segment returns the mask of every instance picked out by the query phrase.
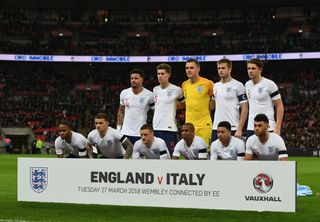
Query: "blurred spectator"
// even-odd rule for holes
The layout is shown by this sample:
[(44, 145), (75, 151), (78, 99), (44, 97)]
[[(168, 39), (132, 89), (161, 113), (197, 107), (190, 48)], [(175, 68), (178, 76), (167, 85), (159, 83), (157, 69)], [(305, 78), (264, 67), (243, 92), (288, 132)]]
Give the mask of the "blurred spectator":
[(12, 145), (13, 147), (11, 139), (9, 138), (5, 138), (5, 148), (7, 153), (12, 153)]

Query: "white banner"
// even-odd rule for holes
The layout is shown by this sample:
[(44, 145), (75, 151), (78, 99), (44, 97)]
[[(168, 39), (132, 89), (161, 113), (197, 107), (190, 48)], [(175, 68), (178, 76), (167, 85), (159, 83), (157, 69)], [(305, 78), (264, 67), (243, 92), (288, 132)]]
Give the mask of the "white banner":
[(239, 210), (296, 212), (296, 161), (224, 161), (150, 160), (76, 159), (28, 158), (18, 158), (18, 201), (54, 202), (69, 203), (100, 204), (185, 208), (222, 209)]
[(189, 59), (192, 58), (196, 59), (200, 62), (215, 62), (223, 58), (227, 58), (233, 61), (245, 61), (249, 60), (253, 58), (258, 58), (262, 60), (277, 60), (316, 59), (320, 59), (320, 52), (298, 52), (296, 53), (272, 53), (250, 54), (240, 54), (218, 55), (178, 55), (156, 56), (104, 56), (96, 55), (90, 56), (68, 55), (39, 55), (17, 54), (0, 54), (0, 61), (15, 61), (38, 62), (78, 62), (101, 63), (145, 63), (154, 62), (158, 63), (163, 62), (185, 62)]

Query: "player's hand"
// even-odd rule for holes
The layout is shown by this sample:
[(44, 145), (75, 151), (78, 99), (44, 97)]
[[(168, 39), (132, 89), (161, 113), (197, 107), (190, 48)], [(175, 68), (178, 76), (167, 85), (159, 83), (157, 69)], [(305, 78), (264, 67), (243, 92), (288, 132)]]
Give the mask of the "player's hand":
[(275, 133), (280, 136), (281, 132), (280, 128), (277, 128), (277, 127), (272, 131)]
[(236, 137), (240, 139), (241, 139), (242, 135), (242, 131), (243, 130), (240, 129), (236, 130), (236, 131), (234, 135)]

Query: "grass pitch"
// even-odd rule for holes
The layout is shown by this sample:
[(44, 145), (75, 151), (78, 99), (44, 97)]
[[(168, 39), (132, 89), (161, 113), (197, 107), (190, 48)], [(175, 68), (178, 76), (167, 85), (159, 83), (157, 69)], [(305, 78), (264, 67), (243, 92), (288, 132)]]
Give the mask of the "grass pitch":
[(17, 158), (22, 156), (27, 157), (49, 157), (46, 155), (14, 155), (2, 154), (0, 157), (0, 222), (8, 221), (13, 222), (23, 221), (27, 222), (36, 221), (52, 222), (59, 221), (74, 221), (78, 222), (91, 221), (135, 221), (139, 222), (152, 221), (158, 222), (177, 221), (194, 221), (198, 222), (207, 221), (234, 221), (238, 222), (245, 221), (263, 222), (268, 221), (287, 221), (320, 222), (320, 196), (315, 195), (320, 189), (320, 158), (290, 158), (290, 160), (296, 160), (298, 169), (297, 176), (297, 180), (300, 184), (310, 186), (314, 193), (314, 195), (306, 197), (299, 197), (297, 200), (297, 213), (250, 212), (238, 211), (214, 210), (160, 208), (148, 207), (130, 207), (118, 206), (96, 205), (72, 204), (49, 203), (17, 202)]

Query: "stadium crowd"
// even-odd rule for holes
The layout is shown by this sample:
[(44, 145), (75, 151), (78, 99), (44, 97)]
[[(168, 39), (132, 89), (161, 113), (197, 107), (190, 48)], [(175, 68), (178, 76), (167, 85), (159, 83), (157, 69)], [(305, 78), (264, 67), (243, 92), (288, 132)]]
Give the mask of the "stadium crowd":
[(288, 101), (285, 107), (286, 111), (285, 119), (283, 128), (284, 130), (283, 136), (287, 142), (288, 147), (294, 147), (303, 149), (310, 148), (320, 148), (319, 142), (320, 134), (317, 129), (319, 129), (320, 125), (320, 117), (319, 113), (320, 107), (320, 102), (319, 98), (320, 92), (320, 80), (317, 74), (311, 69), (308, 73), (304, 72), (299, 74), (293, 86), (292, 99)]
[(215, 11), (211, 13), (193, 13), (188, 11), (176, 12), (179, 16), (166, 11), (154, 12), (137, 12), (133, 16), (128, 18), (124, 12), (122, 16), (118, 12), (100, 11), (88, 12), (80, 15), (70, 11), (59, 11), (4, 9), (0, 10), (0, 53), (58, 54), (77, 55), (148, 55), (221, 54), (280, 52), (319, 51), (320, 47), (319, 41), (320, 35), (318, 27), (319, 19), (317, 8), (308, 10), (301, 8), (296, 12), (288, 13), (279, 9), (267, 9), (263, 8), (250, 11), (240, 10), (236, 12)]

